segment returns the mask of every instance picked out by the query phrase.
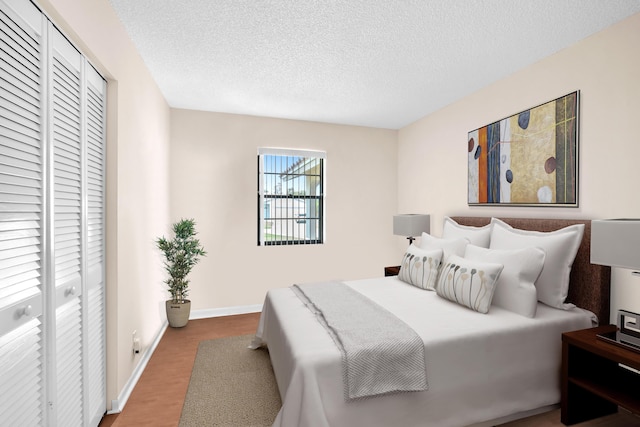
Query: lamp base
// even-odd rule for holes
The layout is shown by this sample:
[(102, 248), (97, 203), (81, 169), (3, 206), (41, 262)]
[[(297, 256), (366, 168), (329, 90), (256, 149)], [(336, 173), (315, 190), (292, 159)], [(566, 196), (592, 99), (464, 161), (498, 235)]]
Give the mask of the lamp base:
[(411, 245), (415, 239), (416, 238), (409, 236), (411, 237), (407, 237), (407, 238), (409, 241), (409, 245)]

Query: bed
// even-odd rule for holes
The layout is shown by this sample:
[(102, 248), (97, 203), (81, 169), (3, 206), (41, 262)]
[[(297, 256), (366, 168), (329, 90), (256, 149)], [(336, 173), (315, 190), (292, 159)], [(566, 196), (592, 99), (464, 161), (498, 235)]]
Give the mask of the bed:
[[(267, 345), (283, 404), (273, 426), (287, 427), (356, 426), (484, 426), (495, 425), (557, 407), (560, 397), (561, 333), (590, 327), (598, 323), (609, 324), (609, 268), (589, 264), (590, 220), (503, 218), (504, 223), (517, 229), (549, 232), (580, 224), (585, 226), (571, 270), (566, 302), (574, 304), (576, 308), (560, 309), (537, 302), (535, 317), (529, 317), (492, 305), (488, 313), (483, 314), (442, 298), (435, 293), (409, 285), (396, 276), (343, 282), (351, 289), (382, 306), (415, 331), (424, 344), (424, 358), (428, 387), (423, 391), (401, 392), (348, 400), (343, 392), (344, 378), (341, 352), (317, 317), (291, 288), (273, 289), (267, 293), (253, 347)], [(460, 227), (485, 227), (493, 220), (483, 217), (452, 217)]]

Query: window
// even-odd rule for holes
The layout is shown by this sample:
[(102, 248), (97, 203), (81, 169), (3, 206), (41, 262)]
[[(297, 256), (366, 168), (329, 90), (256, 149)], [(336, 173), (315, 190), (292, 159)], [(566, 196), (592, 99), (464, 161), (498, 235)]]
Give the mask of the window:
[(323, 187), (325, 152), (267, 148), (259, 148), (258, 155), (258, 245), (322, 244), (324, 239), (324, 194)]

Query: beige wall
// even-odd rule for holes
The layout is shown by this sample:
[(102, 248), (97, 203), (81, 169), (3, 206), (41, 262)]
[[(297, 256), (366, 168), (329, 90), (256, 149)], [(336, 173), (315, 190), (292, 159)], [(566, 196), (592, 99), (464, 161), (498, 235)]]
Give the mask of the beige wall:
[(165, 323), (161, 262), (153, 243), (154, 237), (163, 233), (169, 220), (169, 108), (107, 0), (78, 1), (74, 0), (43, 0), (37, 2), (57, 25), (83, 52), (108, 80), (107, 181), (107, 402), (117, 398), (140, 360), (140, 355), (134, 356), (132, 350), (132, 332), (136, 329), (144, 348), (150, 344)]
[[(640, 202), (635, 188), (640, 178), (640, 144), (638, 140), (638, 119), (640, 115), (640, 82), (637, 71), (640, 67), (637, 42), (640, 38), (640, 18), (639, 14), (459, 101), (400, 130), (398, 145), (398, 206), (400, 211), (423, 211), (431, 213), (434, 233), (440, 232), (444, 215), (466, 214), (475, 215), (589, 218), (640, 217)], [(574, 91), (580, 89), (579, 164), (579, 208), (467, 207), (467, 133), (487, 124)], [(620, 307), (640, 313), (640, 278), (632, 277), (627, 270), (615, 270), (613, 276), (612, 317)]]
[[(441, 228), (443, 215), (462, 214), (599, 218), (637, 215), (640, 203), (630, 186), (637, 181), (640, 144), (635, 143), (640, 91), (636, 75), (640, 62), (633, 43), (640, 39), (640, 16), (633, 17), (397, 132), (363, 128), (180, 110), (170, 110), (107, 1), (35, 0), (109, 81), (107, 161), (107, 244), (108, 400), (117, 399), (140, 359), (131, 354), (131, 333), (135, 328), (146, 347), (162, 327), (164, 316), (161, 260), (153, 244), (154, 237), (169, 231), (169, 223), (181, 217), (194, 217), (209, 255), (193, 270), (191, 295), (195, 310), (260, 304), (267, 290), (300, 281), (380, 276), (383, 266), (396, 264), (406, 241), (392, 234), (391, 217), (396, 212), (430, 212), (434, 231)], [(469, 208), (466, 204), (466, 139), (468, 131), (577, 89), (581, 90), (580, 163), (580, 207), (576, 209), (524, 208)], [(256, 247), (256, 148), (263, 145), (327, 150), (327, 241), (324, 245), (304, 247)], [(640, 283), (625, 270), (615, 270), (612, 309), (621, 307), (640, 312)]]
[[(165, 322), (163, 276), (160, 257), (153, 243), (154, 238), (169, 231), (171, 221), (186, 215), (197, 218), (201, 239), (210, 253), (192, 274), (194, 309), (241, 306), (261, 303), (268, 288), (290, 285), (295, 281), (341, 278), (345, 279), (381, 275), (383, 266), (397, 263), (399, 240), (391, 234), (391, 217), (396, 211), (396, 148), (397, 132), (393, 131), (177, 110), (171, 112), (107, 0), (80, 2), (72, 0), (42, 0), (37, 3), (108, 80), (107, 195), (107, 406), (122, 393), (141, 358), (131, 353), (131, 333), (136, 330), (144, 348), (149, 346)], [(327, 175), (327, 243), (321, 246), (288, 248), (257, 248), (256, 243), (256, 169), (256, 149), (259, 145), (322, 149), (328, 152)], [(171, 115), (173, 124), (173, 147), (169, 153)], [(172, 190), (173, 198), (170, 215), (169, 197)]]
[[(396, 131), (175, 109), (171, 111), (171, 216), (174, 221), (182, 217), (192, 217), (196, 220), (200, 238), (209, 254), (192, 271), (190, 296), (193, 310), (261, 304), (268, 289), (287, 286), (297, 282), (382, 276), (384, 265), (397, 264), (402, 253), (396, 248), (407, 241), (392, 235), (392, 215), (396, 213), (397, 176), (396, 171)], [(326, 243), (322, 245), (266, 247), (257, 247), (257, 147), (279, 147), (322, 150), (327, 151), (326, 170)]]

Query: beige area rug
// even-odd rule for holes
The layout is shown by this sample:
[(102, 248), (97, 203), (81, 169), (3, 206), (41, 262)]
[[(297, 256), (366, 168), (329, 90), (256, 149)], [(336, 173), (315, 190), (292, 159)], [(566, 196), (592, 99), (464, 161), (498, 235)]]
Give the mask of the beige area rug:
[(179, 426), (184, 427), (206, 426), (243, 427), (271, 426), (281, 406), (281, 402), (267, 349), (252, 350), (247, 348), (254, 335), (244, 335), (200, 342), (181, 415)]

